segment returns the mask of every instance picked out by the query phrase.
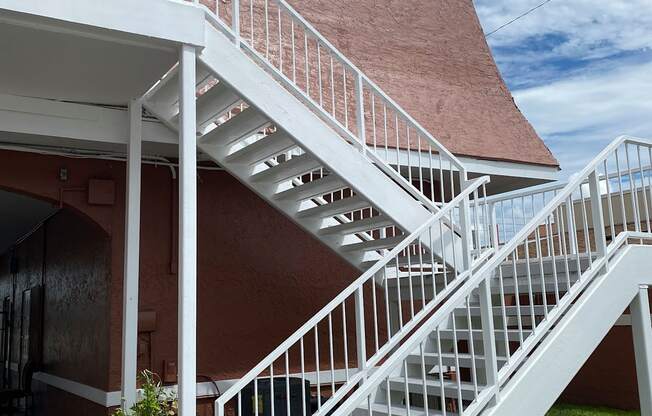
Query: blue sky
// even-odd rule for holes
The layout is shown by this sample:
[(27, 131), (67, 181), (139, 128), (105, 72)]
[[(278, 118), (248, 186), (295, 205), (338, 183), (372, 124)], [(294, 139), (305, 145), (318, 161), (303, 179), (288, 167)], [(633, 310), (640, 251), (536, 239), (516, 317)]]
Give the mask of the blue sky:
[[(500, 70), (519, 107), (560, 162), (564, 179), (580, 169), (609, 142), (621, 134), (652, 138), (652, 0), (551, 0), (548, 4), (489, 37), (488, 41)], [(483, 28), (487, 33), (542, 2), (544, 0), (474, 0)]]

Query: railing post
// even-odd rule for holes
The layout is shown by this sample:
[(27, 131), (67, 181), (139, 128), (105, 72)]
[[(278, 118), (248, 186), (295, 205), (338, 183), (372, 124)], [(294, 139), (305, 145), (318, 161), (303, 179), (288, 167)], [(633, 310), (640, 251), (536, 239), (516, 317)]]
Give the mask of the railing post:
[[(469, 270), (472, 263), (473, 240), (470, 217), (470, 195), (468, 195), (460, 202), (460, 226), (462, 233), (462, 240), (463, 270)], [(464, 190), (469, 186), (469, 182), (467, 178), (466, 170), (460, 169), (459, 173), (460, 189)]]
[[(356, 337), (358, 369), (362, 372), (366, 372), (366, 341), (365, 326), (364, 305), (363, 288), (361, 285), (355, 293), (355, 297)], [(364, 374), (363, 379), (366, 379), (366, 374)]]
[(606, 238), (603, 214), (602, 203), (599, 181), (599, 176), (596, 170), (589, 175), (590, 201), (594, 236), (597, 254), (601, 257), (606, 254)]
[(362, 75), (359, 71), (356, 75), (356, 82), (355, 86), (356, 94), (356, 117), (358, 138), (360, 142), (361, 148), (364, 155), (367, 151), (366, 140), (365, 116), (364, 99), (364, 85)]
[(488, 204), (489, 216), (490, 225), (489, 223), (490, 230), (491, 246), (497, 251), (499, 247), (499, 236), (497, 220), (496, 209), (496, 204), (492, 202)]
[(651, 326), (648, 287), (647, 285), (641, 285), (638, 293), (630, 305), (632, 324), (632, 329), (634, 345), (638, 386), (640, 401), (641, 415), (652, 416), (652, 331)]
[(577, 255), (577, 248), (576, 250), (577, 240), (576, 232), (577, 230), (575, 224), (573, 210), (573, 204), (572, 193), (565, 202), (566, 206), (565, 210), (566, 222), (566, 229), (568, 234), (570, 254)]
[[(497, 384), (498, 378), (497, 357), (493, 317), (490, 285), (488, 279), (484, 279), (480, 285), (479, 290), (481, 321), (483, 336), (484, 365), (486, 373), (486, 378), (487, 386), (493, 386)], [(498, 399), (498, 392), (497, 392), (493, 399), (494, 404)]]
[(232, 29), (234, 33), (235, 37), (235, 43), (237, 47), (240, 47), (241, 38), (240, 33), (240, 0), (232, 0)]

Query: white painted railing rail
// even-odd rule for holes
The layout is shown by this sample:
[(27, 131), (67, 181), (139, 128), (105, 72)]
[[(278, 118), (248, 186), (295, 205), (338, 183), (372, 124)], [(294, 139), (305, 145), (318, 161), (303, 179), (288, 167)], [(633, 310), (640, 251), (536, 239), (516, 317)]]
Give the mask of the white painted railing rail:
[[(368, 374), (368, 370), (378, 365), (438, 304), (463, 283), (471, 273), (463, 265), (455, 264), (450, 268), (441, 268), (441, 263), (427, 247), (438, 247), (444, 257), (448, 250), (454, 250), (457, 237), (455, 217), (451, 214), (488, 183), (490, 179), (486, 176), (477, 179), (419, 228), (405, 239), (332, 300), (299, 329), (216, 400), (216, 415), (224, 416), (226, 407), (233, 405), (241, 415), (244, 388), (252, 389), (256, 398), (259, 381), (280, 378), (289, 398), (290, 375), (301, 374), (303, 397), (306, 391), (304, 383), (306, 372), (345, 372), (345, 383), (337, 386), (334, 377), (324, 380), (317, 379), (316, 386), (318, 398), (322, 395), (322, 390), (329, 391), (331, 396), (326, 400), (318, 400), (318, 412), (328, 412), (341, 402)], [(479, 264), (490, 255), (490, 248), (485, 247), (473, 265)], [(303, 416), (313, 414), (303, 403)], [(254, 401), (254, 414), (258, 414), (258, 402)], [(273, 416), (275, 402), (269, 404)], [(271, 383), (272, 397), (275, 383)]]
[(347, 140), (359, 148), (382, 170), (389, 175), (415, 198), (436, 212), (438, 207), (458, 194), (465, 184), (467, 173), (462, 163), (399, 105), (393, 100), (284, 0), (216, 0), (207, 11), (209, 17), (214, 18), (217, 27), (229, 35), (233, 42), (258, 63), (269, 69), (279, 82), (294, 93)]
[[(645, 172), (642, 168), (645, 159), (652, 163), (652, 140), (621, 137), (613, 142), (549, 201), (495, 254), (455, 292), (343, 403), (333, 412), (333, 416), (349, 415), (358, 409), (368, 409), (380, 403), (384, 413), (405, 415), (437, 404), (439, 409), (447, 409), (454, 402), (455, 414), (476, 415), (488, 404), (501, 398), (499, 393), (503, 384), (520, 369), (531, 353), (594, 277), (609, 270), (609, 261), (623, 245), (649, 242), (652, 237), (650, 225), (650, 208), (652, 204), (652, 178), (643, 174), (634, 175), (634, 171)], [(416, 353), (421, 355), (420, 381), (426, 387), (430, 369), (425, 366), (424, 353), (426, 346), (438, 356), (451, 353), (457, 368), (464, 357), (474, 364), (466, 377), (460, 373), (454, 379), (446, 379), (441, 361), (433, 377), (440, 379), (441, 393), (437, 394), (424, 390), (409, 391), (407, 357)], [(405, 377), (405, 398), (403, 402), (391, 404), (391, 395), (383, 394), (379, 387), (386, 385), (388, 391), (391, 377)], [(454, 340), (454, 351), (442, 351), (442, 336), (445, 332), (455, 340), (466, 339), (471, 350), (462, 356)], [(480, 320), (471, 320), (471, 304), (479, 299)], [(514, 288), (513, 305), (506, 305), (505, 287)], [(510, 325), (505, 314), (508, 307), (516, 311), (516, 318)], [(482, 354), (474, 353), (474, 335), (481, 341)], [(484, 372), (477, 371), (475, 363), (482, 359)], [(428, 403), (430, 396), (438, 396), (439, 403)], [(499, 293), (499, 301), (495, 302), (492, 293)], [(571, 253), (569, 244), (573, 244), (575, 253)], [(600, 177), (606, 178), (601, 186)]]

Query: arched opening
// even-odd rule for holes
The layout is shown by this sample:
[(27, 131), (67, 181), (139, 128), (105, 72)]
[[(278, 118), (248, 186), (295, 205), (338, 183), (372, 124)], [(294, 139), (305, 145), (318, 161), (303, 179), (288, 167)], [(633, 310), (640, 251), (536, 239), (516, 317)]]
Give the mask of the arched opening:
[(96, 405), (53, 387), (52, 379), (68, 380), (99, 389), (106, 389), (109, 364), (109, 318), (111, 262), (111, 238), (100, 225), (78, 210), (51, 200), (6, 189), (0, 190), (0, 387), (24, 393), (9, 402), (0, 403), (4, 407), (29, 407), (30, 414), (92, 414), (99, 410), (88, 408)]

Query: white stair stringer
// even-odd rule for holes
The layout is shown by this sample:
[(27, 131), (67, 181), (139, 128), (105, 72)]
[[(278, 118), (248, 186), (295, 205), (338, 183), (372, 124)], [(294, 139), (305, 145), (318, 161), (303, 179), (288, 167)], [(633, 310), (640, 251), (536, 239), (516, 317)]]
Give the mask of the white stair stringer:
[[(307, 106), (288, 91), (240, 49), (224, 34), (207, 21), (205, 25), (206, 46), (198, 56), (197, 69), (197, 88), (202, 91), (197, 100), (198, 149), (276, 208), (358, 268), (365, 269), (380, 259), (382, 254), (399, 243), (402, 236), (409, 235), (432, 216), (432, 212), (380, 169), (356, 146), (350, 144)], [(174, 94), (179, 79), (174, 71), (146, 96), (145, 106), (173, 130), (178, 124), (178, 104)], [(446, 238), (440, 238), (436, 229), (432, 238), (422, 241), (421, 248), (428, 251), (433, 245), (432, 254), (450, 267), (463, 267), (461, 238), (459, 233), (448, 232)], [(331, 192), (341, 192), (341, 198), (333, 196)]]
[(638, 293), (640, 284), (652, 285), (652, 276), (644, 271), (652, 269), (652, 247), (644, 246), (628, 246), (611, 263), (609, 272), (597, 278), (576, 301), (564, 316), (562, 321), (551, 331), (518, 371), (502, 388), (499, 403), (486, 409), (481, 415), (491, 416), (545, 415), (612, 327)]

